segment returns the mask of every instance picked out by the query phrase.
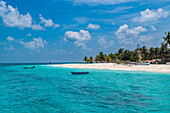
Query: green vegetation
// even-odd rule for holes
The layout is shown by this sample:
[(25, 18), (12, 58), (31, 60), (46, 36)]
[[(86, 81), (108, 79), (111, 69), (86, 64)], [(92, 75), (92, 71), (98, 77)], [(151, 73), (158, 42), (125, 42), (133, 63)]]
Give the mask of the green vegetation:
[(91, 63), (95, 62), (97, 63), (99, 62), (104, 63), (114, 62), (118, 64), (123, 63), (130, 62), (128, 61), (135, 62), (139, 62), (141, 60), (146, 60), (161, 59), (161, 61), (166, 62), (170, 60), (170, 32), (164, 34), (167, 36), (163, 37), (164, 42), (162, 42), (160, 47), (150, 47), (149, 49), (145, 46), (136, 49), (132, 51), (122, 48), (121, 48), (115, 53), (111, 53), (107, 55), (102, 52), (100, 52), (98, 56), (97, 54), (94, 60), (93, 59), (92, 55), (88, 60), (87, 56), (85, 56), (83, 60), (87, 63)]

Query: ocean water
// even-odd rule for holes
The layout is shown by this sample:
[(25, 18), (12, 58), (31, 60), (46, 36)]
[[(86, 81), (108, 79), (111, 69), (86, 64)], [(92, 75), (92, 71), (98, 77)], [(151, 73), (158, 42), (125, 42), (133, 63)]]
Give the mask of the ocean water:
[[(35, 65), (36, 69), (23, 69), (24, 66), (34, 66), (30, 64), (28, 65), (20, 65), (0, 64), (0, 113), (54, 113), (58, 112), (65, 113), (141, 113), (145, 112), (162, 113), (166, 113), (170, 112), (170, 74), (143, 72), (119, 71), (105, 70), (83, 69), (76, 69), (57, 67), (53, 67), (45, 64)], [(88, 71), (91, 72), (87, 75), (72, 75), (70, 71)]]

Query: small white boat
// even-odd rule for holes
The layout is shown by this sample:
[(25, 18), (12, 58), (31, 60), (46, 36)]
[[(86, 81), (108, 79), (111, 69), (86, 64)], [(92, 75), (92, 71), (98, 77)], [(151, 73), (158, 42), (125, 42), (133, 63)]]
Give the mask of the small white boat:
[(134, 63), (137, 65), (150, 65), (150, 62), (137, 62), (139, 63)]

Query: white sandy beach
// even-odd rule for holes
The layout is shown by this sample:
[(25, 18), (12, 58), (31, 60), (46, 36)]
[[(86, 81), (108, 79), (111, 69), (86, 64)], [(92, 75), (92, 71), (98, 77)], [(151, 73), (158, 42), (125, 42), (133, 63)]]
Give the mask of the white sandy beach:
[[(142, 71), (153, 72), (166, 73), (170, 73), (170, 65), (158, 65), (152, 64), (154, 65), (150, 64), (152, 65), (125, 65), (121, 64), (109, 63), (100, 63), (96, 64), (64, 64), (60, 65), (63, 67), (72, 68), (81, 68), (96, 69), (104, 69), (117, 70), (121, 70), (136, 71)], [(57, 65), (53, 65), (51, 66), (58, 67), (58, 65)]]

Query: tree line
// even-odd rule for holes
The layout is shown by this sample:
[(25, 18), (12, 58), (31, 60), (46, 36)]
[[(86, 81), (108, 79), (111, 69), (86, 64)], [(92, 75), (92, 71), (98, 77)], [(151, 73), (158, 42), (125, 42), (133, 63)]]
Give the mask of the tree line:
[(127, 49), (122, 48), (118, 49), (119, 50), (115, 53), (111, 53), (107, 55), (108, 54), (103, 54), (103, 52), (101, 52), (94, 58), (91, 56), (88, 58), (86, 55), (83, 60), (84, 61), (87, 63), (99, 62), (103, 63), (104, 62), (115, 62), (116, 60), (120, 61), (124, 61), (139, 62), (141, 58), (141, 60), (147, 60), (160, 59), (164, 59), (165, 61), (165, 62), (169, 60), (170, 60), (170, 32), (166, 33), (165, 31), (165, 37), (163, 37), (163, 39), (164, 41), (162, 42), (160, 47), (150, 47), (149, 49), (145, 46), (136, 49), (131, 51)]

